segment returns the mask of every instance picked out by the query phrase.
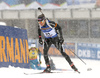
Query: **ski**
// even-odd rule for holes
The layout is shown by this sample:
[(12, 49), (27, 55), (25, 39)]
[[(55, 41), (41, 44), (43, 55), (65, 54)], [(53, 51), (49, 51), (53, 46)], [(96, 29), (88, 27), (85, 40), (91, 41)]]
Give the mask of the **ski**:
[[(69, 71), (69, 72), (74, 70), (70, 69), (55, 69), (57, 70), (53, 70), (50, 72), (44, 72), (42, 71), (29, 73), (25, 73), (23, 74), (28, 75), (39, 74), (44, 74), (57, 73), (63, 73), (67, 71)], [(80, 72), (78, 71), (74, 71), (76, 72), (80, 74)]]
[(63, 73), (61, 72), (38, 72), (33, 74), (45, 74), (56, 73)]
[(63, 73), (61, 72), (37, 72), (35, 73), (25, 73), (23, 74), (28, 75), (39, 74), (45, 74), (56, 73)]

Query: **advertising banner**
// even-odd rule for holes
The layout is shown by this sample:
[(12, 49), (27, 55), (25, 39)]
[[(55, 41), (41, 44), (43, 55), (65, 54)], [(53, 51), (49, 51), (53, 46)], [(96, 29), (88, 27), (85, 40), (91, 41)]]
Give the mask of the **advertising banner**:
[(69, 5), (77, 5), (89, 3), (96, 3), (96, 0), (66, 0), (68, 6)]
[(84, 43), (78, 43), (77, 46), (77, 55), (82, 58), (85, 59), (91, 59), (96, 60), (100, 60), (100, 44), (96, 44)]
[[(75, 43), (69, 43), (65, 42), (62, 46), (65, 53), (66, 53), (71, 57), (75, 57), (73, 53), (71, 52), (75, 52)], [(48, 53), (49, 55), (60, 56), (61, 56), (61, 54), (57, 48), (53, 45), (52, 45), (49, 50)], [(43, 46), (41, 45), (39, 45), (39, 48), (43, 55)]]
[(24, 29), (16, 28), (9, 26), (0, 26), (0, 67), (8, 67), (10, 65), (16, 67), (29, 68), (28, 57), (28, 43), (27, 39), (28, 41), (27, 35), (27, 31)]

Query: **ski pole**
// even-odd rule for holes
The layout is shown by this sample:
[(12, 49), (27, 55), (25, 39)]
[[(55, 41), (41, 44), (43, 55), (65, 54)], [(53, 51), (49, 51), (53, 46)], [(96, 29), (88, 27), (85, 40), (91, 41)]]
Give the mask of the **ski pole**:
[(74, 55), (76, 55), (86, 66), (86, 63), (79, 57), (74, 53), (76, 52), (73, 52), (73, 51), (69, 49)]
[(74, 52), (70, 49), (67, 47), (68, 49), (69, 50), (76, 56), (86, 65), (86, 64), (81, 58), (77, 56), (78, 55), (74, 53), (76, 52)]

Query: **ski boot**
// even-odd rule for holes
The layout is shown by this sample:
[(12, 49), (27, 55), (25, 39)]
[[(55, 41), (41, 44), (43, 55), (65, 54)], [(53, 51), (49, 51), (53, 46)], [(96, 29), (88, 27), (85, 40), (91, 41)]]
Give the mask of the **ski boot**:
[(70, 65), (73, 70), (79, 73), (80, 73), (73, 63)]
[(51, 68), (50, 65), (47, 65), (47, 68), (42, 72), (46, 73), (50, 73), (51, 72)]

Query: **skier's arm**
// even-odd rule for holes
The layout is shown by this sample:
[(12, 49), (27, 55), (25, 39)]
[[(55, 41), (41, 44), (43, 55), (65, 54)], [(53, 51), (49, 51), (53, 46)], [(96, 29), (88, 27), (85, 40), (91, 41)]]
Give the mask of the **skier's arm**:
[(59, 39), (59, 43), (61, 43), (61, 45), (64, 41), (62, 33), (62, 28), (56, 23), (52, 21), (50, 21), (50, 25), (53, 27), (55, 27), (57, 33), (59, 33), (60, 38)]
[(62, 29), (58, 24), (57, 24), (55, 28), (57, 31), (58, 29), (59, 35), (60, 33), (60, 38), (63, 38)]
[(41, 30), (38, 24), (38, 35), (40, 39), (41, 37)]
[(43, 43), (41, 35), (41, 30), (39, 26), (38, 27), (38, 32), (39, 42), (42, 46)]
[(57, 29), (59, 31), (60, 37), (59, 42), (61, 45), (64, 41), (62, 33), (62, 28), (57, 24), (56, 28), (54, 29)]
[(58, 34), (59, 33), (60, 34), (60, 38), (63, 38), (62, 32), (62, 28), (56, 23), (53, 21), (51, 21), (49, 22), (52, 27), (56, 27), (55, 28)]

